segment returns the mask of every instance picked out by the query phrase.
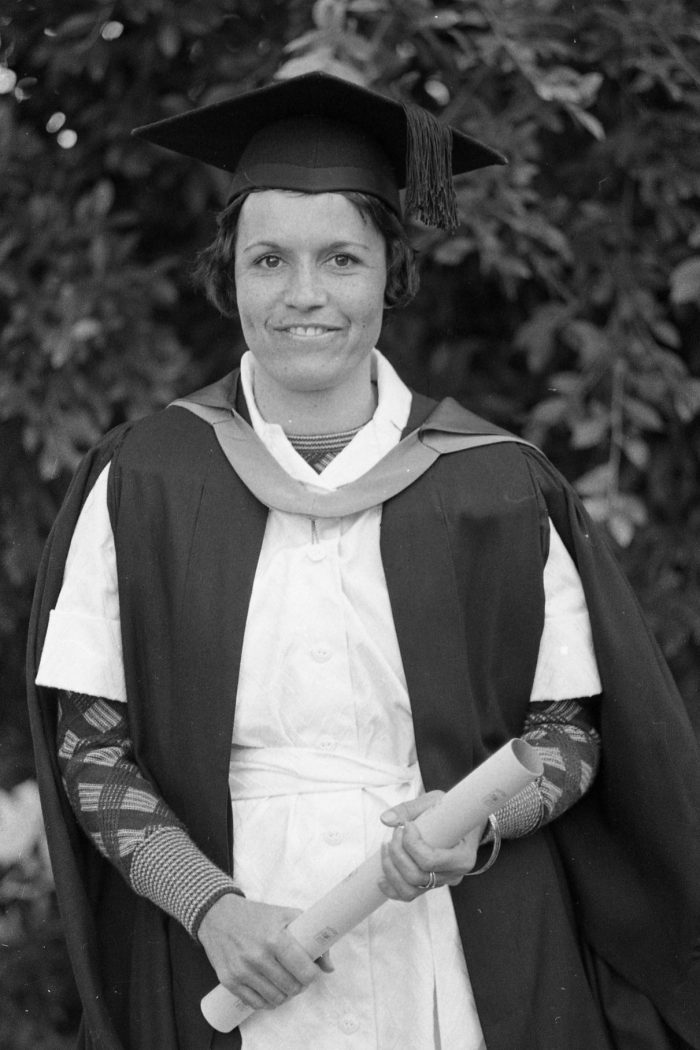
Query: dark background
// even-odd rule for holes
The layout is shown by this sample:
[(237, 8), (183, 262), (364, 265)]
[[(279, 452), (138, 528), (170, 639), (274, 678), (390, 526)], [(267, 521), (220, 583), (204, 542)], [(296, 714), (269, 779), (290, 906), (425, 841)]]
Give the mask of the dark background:
[[(463, 223), (455, 236), (415, 229), (422, 260), (423, 291), (408, 309), (391, 317), (380, 344), (406, 380), (434, 396), (451, 393), (472, 409), (540, 444), (579, 489), (610, 535), (698, 724), (700, 630), (698, 470), (700, 395), (700, 16), (688, 0), (610, 0), (572, 3), (555, 0), (196, 0), (131, 0), (102, 2), (6, 0), (0, 7), (0, 632), (2, 688), (0, 703), (0, 827), (26, 820), (12, 788), (33, 775), (23, 698), (24, 634), (39, 555), (59, 502), (81, 454), (112, 424), (144, 414), (230, 370), (242, 352), (241, 334), (192, 291), (188, 276), (194, 254), (210, 240), (228, 180), (217, 172), (131, 139), (131, 127), (260, 85), (273, 77), (322, 68), (423, 106), (505, 152), (511, 164), (464, 179), (458, 190)], [(63, 1048), (75, 1022), (76, 1008), (47, 869), (38, 840), (18, 857), (0, 856), (0, 1047)]]

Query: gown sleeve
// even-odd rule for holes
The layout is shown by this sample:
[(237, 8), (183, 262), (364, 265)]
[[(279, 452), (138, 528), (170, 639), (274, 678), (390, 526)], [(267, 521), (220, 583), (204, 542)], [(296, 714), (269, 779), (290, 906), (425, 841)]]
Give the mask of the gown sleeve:
[(50, 611), (46, 636), (36, 677), (36, 685), (67, 690), (124, 702), (126, 698), (120, 627), (120, 614), (115, 546), (107, 502), (107, 490), (110, 465), (103, 467), (82, 507), (70, 543), (60, 592), (54, 608)]

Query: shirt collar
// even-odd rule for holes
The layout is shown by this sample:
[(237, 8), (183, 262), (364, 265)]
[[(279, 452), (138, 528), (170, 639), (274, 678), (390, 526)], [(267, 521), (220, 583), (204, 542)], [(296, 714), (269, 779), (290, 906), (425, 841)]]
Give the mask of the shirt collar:
[[(377, 383), (378, 400), (373, 419), (375, 423), (391, 426), (401, 432), (405, 427), (410, 413), (412, 394), (389, 362), (379, 350), (373, 349), (371, 353), (371, 371), (372, 381)], [(266, 422), (260, 413), (255, 400), (254, 389), (255, 359), (251, 351), (246, 351), (242, 357), (240, 364), (241, 381), (253, 428), (260, 437), (271, 437), (279, 432), (283, 432), (280, 425)]]
[(242, 356), (240, 369), (241, 381), (253, 429), (270, 452), (287, 473), (299, 480), (314, 484), (318, 487), (331, 489), (354, 480), (371, 468), (399, 442), (410, 412), (412, 397), (410, 390), (403, 383), (387, 360), (377, 350), (373, 350), (371, 361), (372, 380), (377, 382), (378, 400), (374, 415), (349, 444), (335, 458), (320, 475), (294, 449), (280, 425), (266, 422), (260, 414), (254, 395), (255, 358), (249, 350)]
[(371, 358), (372, 378), (377, 383), (378, 395), (378, 402), (374, 417), (375, 422), (386, 423), (395, 427), (401, 434), (407, 423), (411, 407), (412, 395), (410, 390), (403, 382), (387, 359), (379, 350), (373, 349)]

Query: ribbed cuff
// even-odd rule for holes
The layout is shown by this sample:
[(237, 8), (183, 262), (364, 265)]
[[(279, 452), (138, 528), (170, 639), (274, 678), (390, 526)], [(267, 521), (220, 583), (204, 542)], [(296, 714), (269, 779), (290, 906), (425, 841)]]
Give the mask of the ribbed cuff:
[(494, 814), (501, 831), (502, 839), (512, 839), (522, 837), (535, 831), (543, 822), (545, 811), (542, 794), (539, 784), (539, 779), (530, 783), (511, 799)]
[(195, 845), (183, 829), (174, 827), (159, 829), (148, 836), (133, 857), (130, 870), (130, 882), (135, 892), (147, 898), (182, 924), (191, 936), (195, 938), (204, 915), (218, 899), (228, 893), (241, 894), (231, 877), (214, 865)]

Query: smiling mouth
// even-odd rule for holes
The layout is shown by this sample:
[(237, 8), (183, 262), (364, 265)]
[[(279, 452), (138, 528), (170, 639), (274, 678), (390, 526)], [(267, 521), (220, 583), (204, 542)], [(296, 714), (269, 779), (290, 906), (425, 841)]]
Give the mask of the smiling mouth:
[(312, 338), (330, 334), (338, 330), (337, 328), (317, 325), (290, 325), (279, 329), (285, 333), (295, 337)]

